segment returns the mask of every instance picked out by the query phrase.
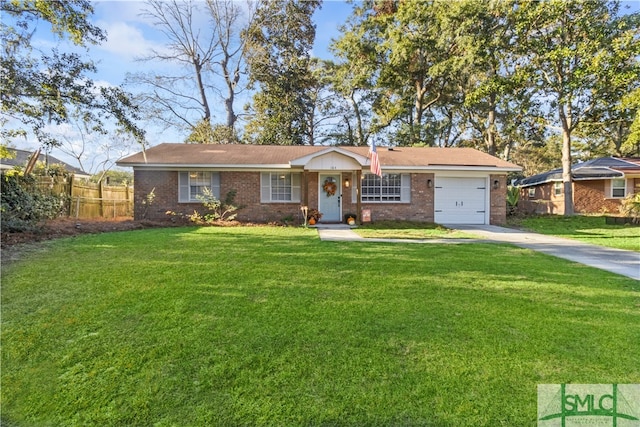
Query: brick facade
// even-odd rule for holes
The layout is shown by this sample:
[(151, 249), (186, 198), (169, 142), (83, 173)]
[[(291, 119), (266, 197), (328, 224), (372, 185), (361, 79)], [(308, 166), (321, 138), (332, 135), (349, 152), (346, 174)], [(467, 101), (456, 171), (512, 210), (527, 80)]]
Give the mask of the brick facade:
[[(303, 222), (300, 206), (306, 204), (312, 208), (317, 207), (319, 185), (317, 172), (303, 172), (301, 201), (290, 203), (260, 203), (260, 172), (246, 172), (222, 171), (220, 175), (220, 193), (222, 199), (230, 190), (237, 190), (235, 204), (242, 207), (237, 214), (238, 221), (268, 223), (291, 218), (298, 222)], [(160, 220), (169, 218), (167, 211), (185, 215), (202, 210), (201, 203), (178, 203), (178, 171), (134, 170), (134, 218)], [(372, 221), (387, 220), (404, 220), (422, 222), (434, 222), (434, 189), (435, 175), (431, 173), (411, 173), (411, 203), (362, 203), (360, 208), (370, 210)], [(490, 184), (490, 224), (504, 224), (506, 220), (506, 177), (502, 175), (491, 175), (490, 183), (499, 180), (499, 186), (495, 189)], [(358, 214), (356, 198), (351, 196), (356, 175), (349, 172), (342, 172), (342, 214), (353, 213)], [(153, 190), (155, 197), (151, 204), (144, 203)], [(351, 184), (350, 189), (344, 185), (348, 178)], [(429, 188), (429, 180), (433, 184)]]
[[(502, 175), (490, 175), (489, 183), (490, 193), (490, 224), (495, 225), (504, 225), (506, 222), (506, 205), (507, 207), (506, 192), (507, 185), (506, 182), (506, 176)], [(497, 181), (497, 185), (493, 185)]]
[[(573, 181), (574, 212), (580, 214), (605, 214), (607, 213), (618, 214), (621, 204), (621, 199), (615, 198), (607, 197), (606, 185), (608, 181), (602, 180)], [(564, 215), (564, 194), (554, 195), (554, 184), (551, 182), (532, 187), (526, 187), (521, 189), (521, 199), (519, 207), (527, 213), (549, 214)], [(529, 196), (529, 189), (532, 188), (534, 192), (533, 197)]]

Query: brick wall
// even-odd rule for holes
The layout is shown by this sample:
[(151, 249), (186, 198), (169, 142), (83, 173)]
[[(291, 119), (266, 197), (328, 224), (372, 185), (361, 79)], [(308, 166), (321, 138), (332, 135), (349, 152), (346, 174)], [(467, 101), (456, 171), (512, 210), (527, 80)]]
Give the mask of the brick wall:
[[(304, 183), (306, 178), (308, 191), (308, 207), (317, 209), (318, 193), (318, 172), (307, 172), (302, 181), (302, 201), (293, 203), (260, 203), (260, 172), (220, 172), (221, 199), (231, 190), (237, 190), (235, 203), (243, 208), (238, 211), (237, 219), (241, 221), (265, 223), (282, 220), (288, 217), (303, 222), (300, 207), (305, 201)], [(135, 170), (134, 175), (135, 182), (134, 191), (135, 206), (134, 211), (134, 219), (168, 219), (167, 211), (183, 214), (191, 214), (196, 210), (201, 211), (202, 203), (178, 203), (178, 171), (155, 171)], [(427, 222), (434, 222), (434, 188), (428, 186), (428, 181), (435, 182), (434, 173), (411, 173), (411, 203), (361, 203), (362, 209), (370, 209), (372, 221), (389, 220), (405, 220)], [(506, 177), (502, 175), (492, 175), (490, 181), (491, 185), (490, 202), (490, 224), (503, 224), (506, 220)], [(343, 187), (346, 179), (350, 180), (352, 186), (356, 185), (355, 176), (350, 173), (343, 173), (342, 187), (342, 213), (356, 213), (359, 217), (362, 213), (357, 211), (357, 203), (351, 198), (352, 188)], [(153, 189), (155, 194), (154, 202), (146, 208), (143, 202)], [(500, 183), (498, 190), (493, 190), (492, 183), (497, 179)]]
[(528, 192), (529, 188), (522, 188), (520, 201), (518, 207), (526, 213), (551, 214), (562, 215), (564, 212), (564, 196), (563, 194), (556, 196), (554, 194), (553, 183), (546, 183), (534, 187), (535, 189), (535, 195), (530, 198)]
[(621, 203), (620, 199), (605, 198), (605, 181), (601, 180), (597, 181), (576, 181), (573, 183), (574, 199), (574, 209), (576, 213), (611, 213), (618, 214)]
[(428, 188), (428, 180), (432, 180), (432, 186), (435, 181), (434, 174), (420, 174), (414, 173), (409, 175), (411, 176), (411, 203), (362, 203), (362, 209), (367, 209), (371, 211), (371, 221), (392, 220), (402, 220), (422, 222), (434, 222), (434, 188)]
[[(506, 223), (506, 208), (507, 204), (506, 197), (506, 176), (502, 175), (490, 175), (489, 183), (490, 193), (490, 224), (495, 225), (502, 225)], [(499, 185), (494, 189), (494, 183), (497, 179)]]
[[(605, 197), (605, 180), (588, 180), (586, 181), (574, 181), (573, 186), (574, 208), (575, 213), (584, 214), (590, 213), (595, 214), (611, 213), (615, 214), (619, 213), (619, 208), (622, 200), (609, 198)], [(554, 196), (553, 183), (546, 183), (535, 187), (535, 197), (529, 197), (528, 192), (528, 188), (521, 189), (521, 202), (519, 206), (527, 213), (549, 214), (564, 215), (564, 194)]]

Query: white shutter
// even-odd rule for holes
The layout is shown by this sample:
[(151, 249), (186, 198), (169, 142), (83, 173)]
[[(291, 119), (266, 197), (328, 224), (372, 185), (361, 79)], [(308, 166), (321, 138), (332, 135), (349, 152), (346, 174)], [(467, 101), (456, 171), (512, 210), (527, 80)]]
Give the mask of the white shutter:
[(261, 202), (263, 203), (267, 203), (271, 201), (271, 184), (270, 180), (271, 178), (270, 173), (261, 173)]
[(410, 187), (411, 179), (411, 175), (409, 174), (402, 174), (401, 177), (401, 202), (407, 202), (407, 203), (411, 201), (411, 185)]
[(220, 200), (220, 173), (218, 172), (211, 172), (211, 191), (213, 196), (219, 200)]
[(189, 172), (179, 172), (178, 180), (179, 186), (179, 203), (185, 203), (189, 202), (190, 193), (189, 182)]
[(294, 202), (300, 202), (301, 198), (301, 174), (299, 173), (292, 173), (291, 176), (291, 201)]

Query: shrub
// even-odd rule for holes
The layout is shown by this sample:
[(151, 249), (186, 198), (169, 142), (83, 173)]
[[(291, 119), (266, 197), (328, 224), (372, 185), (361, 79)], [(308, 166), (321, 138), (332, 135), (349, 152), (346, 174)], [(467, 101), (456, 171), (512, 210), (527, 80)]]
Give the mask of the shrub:
[(237, 215), (236, 211), (242, 208), (235, 205), (235, 197), (238, 191), (234, 190), (229, 191), (226, 196), (224, 201), (217, 199), (209, 189), (205, 188), (202, 195), (197, 197), (202, 202), (206, 212), (203, 214), (195, 210), (191, 215), (185, 215), (169, 211), (165, 213), (168, 215), (186, 218), (195, 223), (202, 224), (212, 223), (218, 221), (233, 221)]
[(520, 188), (513, 186), (509, 186), (507, 192), (507, 215), (511, 216), (515, 215), (520, 196)]
[(36, 229), (41, 221), (54, 218), (60, 215), (65, 205), (64, 198), (46, 194), (37, 188), (35, 178), (31, 176), (23, 176), (19, 174), (2, 175), (1, 210), (1, 227), (3, 231), (24, 231)]
[(637, 223), (640, 218), (640, 193), (636, 193), (628, 196), (623, 200), (620, 208), (622, 213), (626, 216), (634, 218)]

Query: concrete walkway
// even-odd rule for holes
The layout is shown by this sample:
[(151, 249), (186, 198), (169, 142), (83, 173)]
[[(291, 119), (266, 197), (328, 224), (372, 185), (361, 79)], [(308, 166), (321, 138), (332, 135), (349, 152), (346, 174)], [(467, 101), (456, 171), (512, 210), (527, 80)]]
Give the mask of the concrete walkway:
[(346, 225), (325, 225), (321, 224), (317, 226), (319, 234), (321, 240), (342, 241), (391, 242), (402, 243), (472, 243), (482, 241), (511, 244), (611, 272), (635, 279), (640, 281), (640, 253), (592, 245), (573, 240), (527, 232), (491, 225), (444, 225), (450, 228), (455, 229), (479, 236), (481, 239), (367, 239), (359, 236)]

